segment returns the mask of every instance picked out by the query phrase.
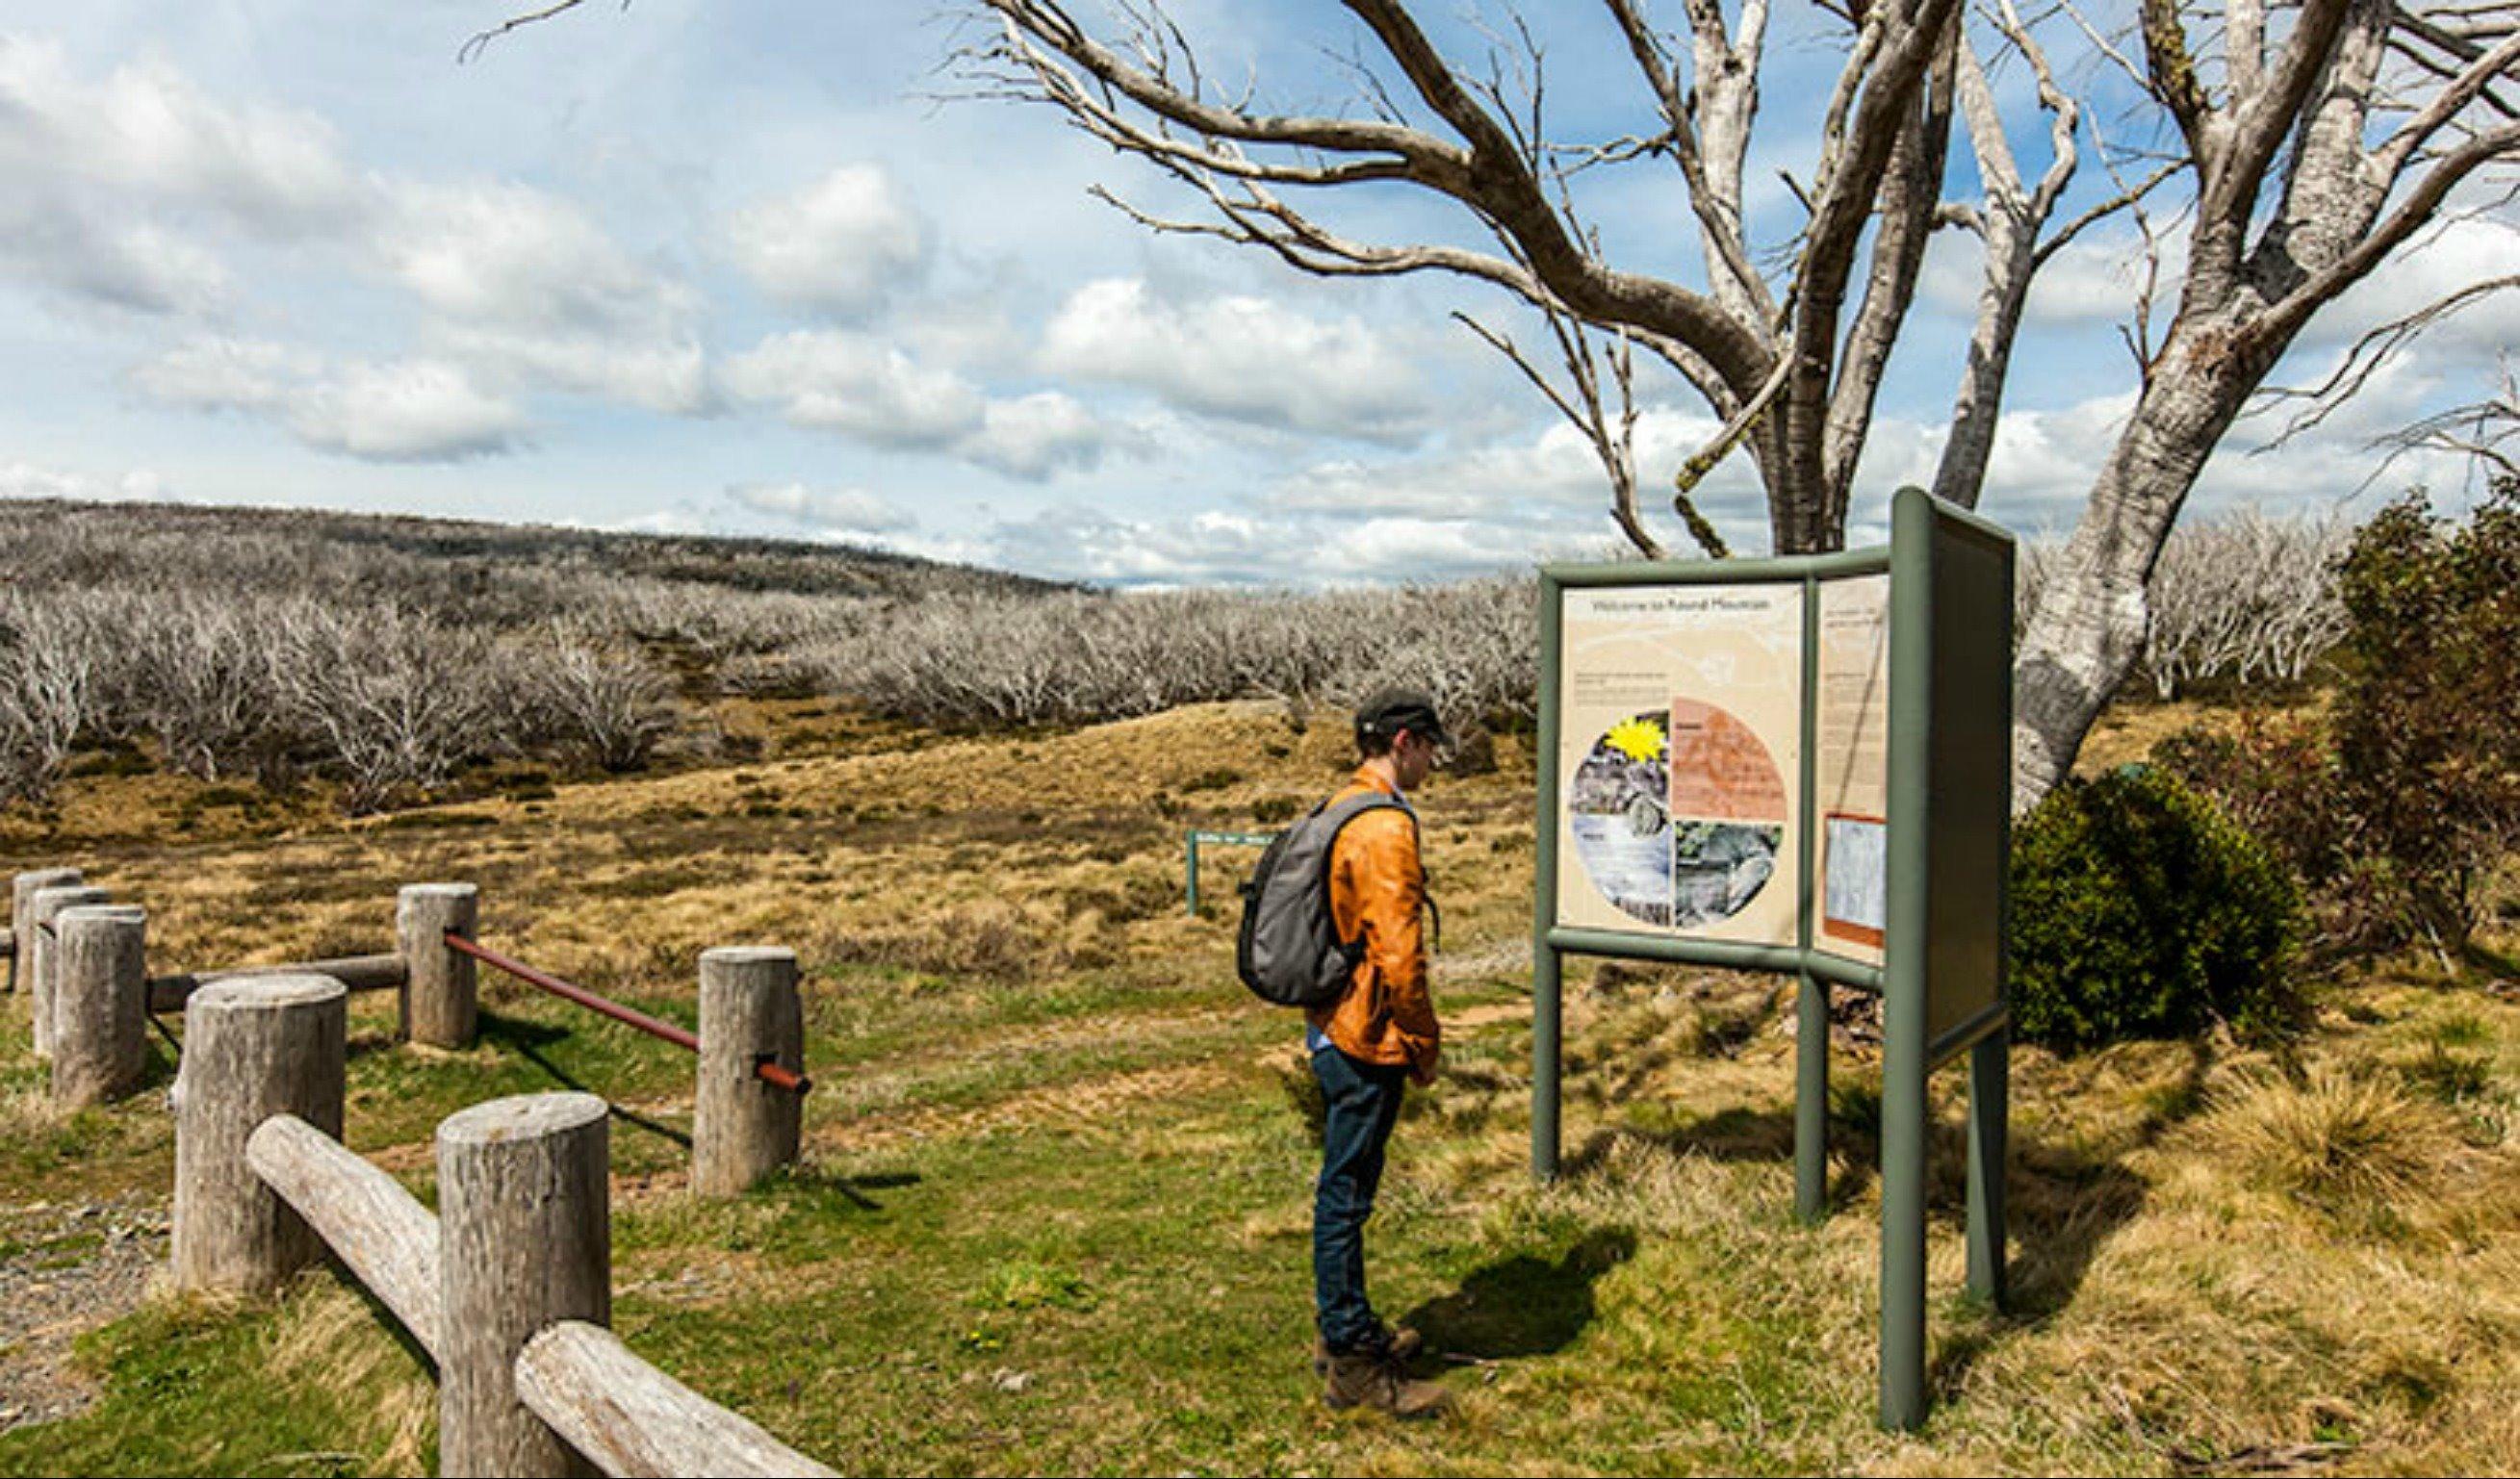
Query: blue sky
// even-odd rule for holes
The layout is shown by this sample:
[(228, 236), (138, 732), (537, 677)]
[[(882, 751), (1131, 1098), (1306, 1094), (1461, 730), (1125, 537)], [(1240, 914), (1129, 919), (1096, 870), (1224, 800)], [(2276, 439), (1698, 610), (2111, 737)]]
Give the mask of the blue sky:
[[(0, 496), (147, 497), (836, 539), (1115, 585), (1438, 579), (1609, 549), (1604, 484), (1584, 447), (1505, 363), (1445, 315), (1464, 307), (1527, 338), (1536, 329), (1483, 290), (1436, 280), (1319, 282), (1221, 243), (1151, 236), (1085, 194), (1098, 181), (1156, 209), (1187, 212), (1179, 192), (1030, 108), (951, 99), (952, 6), (602, 0), (456, 62), (462, 41), (511, 11), (475, 0), (345, 7), (303, 0), (0, 4)], [(2132, 294), (2127, 239), (2102, 232), (2056, 263), (2027, 332), (1985, 510), (2029, 533), (2068, 524), (2135, 380), (2114, 327)], [(2272, 427), (2243, 425), (2206, 474), (2195, 508), (2359, 509), (2412, 478), (2460, 493), (2454, 465), (2409, 462), (2362, 498), (2366, 437), (2430, 406), (2482, 393), (2520, 313), (2495, 302), (2454, 325), (2321, 433), (2270, 456), (2245, 455)], [(1966, 240), (1945, 233), (1890, 381), (1857, 501), (1857, 539), (1875, 529), (1893, 486), (1928, 478), (1974, 288)], [(1318, 62), (1320, 36), (1346, 34), (1333, 5), (1175, 6), (1220, 75), (1254, 71), (1281, 107), (1339, 107), (1346, 84)], [(2520, 258), (2520, 226), (2508, 209), (2442, 236), (2320, 323), (2281, 378), (2307, 378), (2368, 324)], [(1537, 5), (1560, 127), (1597, 138), (1641, 127), (1641, 98), (1588, 5)], [(1664, 165), (1594, 187), (1585, 199), (1622, 261), (1693, 274), (1684, 203)], [(1755, 194), (1775, 242), (1791, 207), (1775, 170), (1808, 159), (1807, 122), (1788, 115), (1831, 59), (1804, 42), (1778, 46)], [(1650, 490), (1712, 426), (1676, 381), (1647, 381), (1642, 437)], [(1336, 202), (1348, 229), (1384, 240), (1462, 233), (1462, 219), (1421, 200), (1384, 192)], [(1765, 518), (1746, 467), (1726, 467), (1701, 500), (1741, 548), (1766, 548)]]

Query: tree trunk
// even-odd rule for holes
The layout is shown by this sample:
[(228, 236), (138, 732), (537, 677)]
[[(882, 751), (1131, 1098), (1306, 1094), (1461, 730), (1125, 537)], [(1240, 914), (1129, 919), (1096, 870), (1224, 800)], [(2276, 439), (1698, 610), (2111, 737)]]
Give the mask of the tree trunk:
[(2034, 273), (2034, 242), (2003, 210), (1989, 210), (1985, 246), (1988, 264), (1951, 426), (1932, 491), (1936, 496), (1973, 511), (1978, 505), (1999, 424), (2012, 351)]
[(2208, 458), (2262, 375), (2264, 350), (2242, 357), (2231, 319), (2219, 318), (2176, 325), (2122, 434), (2097, 477), (2083, 516), (2053, 571), (2022, 640), (2016, 662), (2013, 804), (2016, 813), (2033, 806), (2065, 778), (2092, 724), (2127, 676), (2142, 650), (2149, 617), (2145, 588), (2167, 533)]

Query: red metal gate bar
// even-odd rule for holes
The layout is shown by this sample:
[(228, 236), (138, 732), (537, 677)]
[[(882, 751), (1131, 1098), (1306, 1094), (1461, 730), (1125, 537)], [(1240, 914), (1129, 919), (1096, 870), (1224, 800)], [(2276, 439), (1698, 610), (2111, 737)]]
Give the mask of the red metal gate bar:
[[(541, 989), (697, 1053), (700, 1046), (696, 1034), (617, 1003), (507, 957), (450, 930), (444, 934), (445, 943), (451, 948)], [(753, 1073), (767, 1083), (800, 1094), (810, 1093), (811, 1079), (764, 1058), (755, 1062)]]

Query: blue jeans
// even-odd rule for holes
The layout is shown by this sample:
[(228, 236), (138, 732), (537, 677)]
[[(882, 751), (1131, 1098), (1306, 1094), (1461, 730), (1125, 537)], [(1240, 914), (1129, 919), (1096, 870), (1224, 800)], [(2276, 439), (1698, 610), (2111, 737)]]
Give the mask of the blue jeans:
[(1382, 1326), (1367, 1299), (1362, 1230), (1372, 1212), (1384, 1163), (1385, 1148), (1401, 1105), (1408, 1069), (1363, 1062), (1330, 1046), (1312, 1053), (1311, 1062), (1325, 1098), (1324, 1161), (1317, 1187), (1314, 1222), (1314, 1265), (1318, 1329), (1331, 1351), (1344, 1354), (1372, 1345)]

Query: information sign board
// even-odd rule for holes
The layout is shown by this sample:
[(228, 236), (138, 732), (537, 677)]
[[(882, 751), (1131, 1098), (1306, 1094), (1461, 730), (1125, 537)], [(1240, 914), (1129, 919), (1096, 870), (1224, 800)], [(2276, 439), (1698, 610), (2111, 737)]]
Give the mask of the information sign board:
[(1925, 1079), (1937, 1063), (1970, 1051), (1970, 1286), (2000, 1302), (2006, 1012), (2002, 977), (2010, 759), (2011, 538), (1997, 526), (1910, 487), (1894, 497), (1890, 547), (1771, 560), (1553, 567), (1543, 571), (1537, 874), (1535, 892), (1534, 1169), (1553, 1175), (1557, 1157), (1560, 955), (1605, 955), (1798, 972), (1797, 1202), (1809, 1218), (1825, 1208), (1827, 981), (1883, 995), (1883, 1420), (1910, 1427), (1923, 1416)]

